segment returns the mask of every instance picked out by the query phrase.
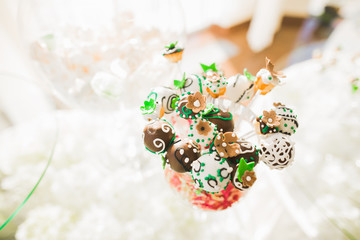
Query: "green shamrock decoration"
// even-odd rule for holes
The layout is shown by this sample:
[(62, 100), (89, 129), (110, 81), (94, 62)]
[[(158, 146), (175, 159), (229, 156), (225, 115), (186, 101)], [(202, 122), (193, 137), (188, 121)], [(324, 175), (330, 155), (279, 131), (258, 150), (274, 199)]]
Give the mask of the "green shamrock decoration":
[(255, 162), (253, 162), (247, 163), (245, 159), (241, 157), (239, 165), (237, 172), (238, 172), (238, 178), (241, 183), (242, 181), (242, 179), (241, 178), (245, 172), (246, 171), (252, 171), (255, 164)]
[(149, 101), (144, 100), (144, 106), (141, 106), (140, 109), (141, 110), (143, 115), (149, 114), (153, 113), (156, 107), (155, 101), (152, 97)]
[(166, 49), (171, 50), (175, 48), (178, 42), (177, 40), (175, 43), (170, 43), (169, 46), (165, 46), (165, 48), (168, 48)]
[(244, 75), (249, 79), (247, 80), (255, 81), (256, 79), (257, 78), (250, 73), (250, 71), (249, 73), (245, 67), (244, 71)]
[(176, 90), (177, 89), (183, 88), (184, 85), (186, 80), (185, 77), (185, 72), (184, 72), (182, 80), (174, 80), (174, 84)]
[(200, 64), (204, 72), (208, 72), (206, 71), (211, 70), (215, 72), (218, 72), (218, 68), (217, 70), (215, 63), (214, 63), (209, 66), (202, 64)]

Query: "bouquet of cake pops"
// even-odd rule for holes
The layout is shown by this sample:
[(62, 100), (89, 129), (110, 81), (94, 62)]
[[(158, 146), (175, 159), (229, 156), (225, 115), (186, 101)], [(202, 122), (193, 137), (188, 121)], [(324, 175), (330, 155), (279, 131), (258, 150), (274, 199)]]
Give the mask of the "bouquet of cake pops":
[[(284, 77), (283, 73), (275, 70), (270, 60), (266, 57), (266, 66), (253, 76), (245, 69), (243, 74), (237, 74), (226, 79), (223, 72), (219, 70), (215, 63), (208, 65), (201, 64), (203, 72), (199, 74), (183, 74), (182, 80), (173, 80), (173, 87), (157, 87), (152, 90), (140, 108), (143, 116), (148, 122), (143, 131), (143, 137), (145, 148), (161, 158), (166, 178), (172, 187), (183, 194), (194, 205), (206, 210), (219, 210), (226, 209), (239, 200), (243, 193), (252, 187), (256, 181), (256, 165), (261, 161), (272, 169), (282, 169), (290, 165), (294, 159), (294, 143), (291, 139), (291, 135), (295, 133), (298, 126), (297, 118), (292, 109), (280, 103), (274, 103), (274, 108), (268, 111), (264, 110), (261, 115), (256, 115), (250, 108), (253, 101), (257, 98), (270, 92), (275, 86), (279, 85)], [(184, 49), (175, 42), (166, 46), (162, 56), (177, 64), (181, 60)], [(253, 126), (250, 132), (241, 135), (234, 120), (246, 120)], [(257, 136), (257, 145), (247, 139), (253, 135)], [(235, 109), (240, 107), (248, 113), (235, 111), (231, 114), (230, 109)]]

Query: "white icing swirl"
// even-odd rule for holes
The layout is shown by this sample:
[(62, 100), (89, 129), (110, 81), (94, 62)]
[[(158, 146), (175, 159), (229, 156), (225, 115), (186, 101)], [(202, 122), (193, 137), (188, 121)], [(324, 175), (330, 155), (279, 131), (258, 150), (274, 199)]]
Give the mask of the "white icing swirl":
[(164, 133), (168, 133), (171, 129), (173, 134), (173, 130), (172, 127), (168, 124), (163, 124), (161, 127), (161, 128)]
[(165, 150), (165, 146), (166, 146), (164, 141), (161, 139), (157, 138), (153, 140), (153, 143), (156, 148), (161, 148), (160, 150), (155, 153), (158, 153), (163, 152)]

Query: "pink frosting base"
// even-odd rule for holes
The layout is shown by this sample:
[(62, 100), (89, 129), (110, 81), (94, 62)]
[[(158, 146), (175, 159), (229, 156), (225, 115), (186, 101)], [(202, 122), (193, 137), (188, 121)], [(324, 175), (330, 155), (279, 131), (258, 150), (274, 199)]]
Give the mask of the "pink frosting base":
[(202, 190), (198, 190), (195, 186), (191, 176), (187, 174), (178, 173), (174, 171), (169, 168), (165, 168), (165, 176), (171, 187), (172, 187), (178, 192), (186, 198), (191, 204), (200, 208), (204, 210), (214, 210), (212, 211), (224, 210), (230, 207), (242, 197), (244, 193), (235, 188), (231, 183), (223, 190), (218, 193), (208, 193)]

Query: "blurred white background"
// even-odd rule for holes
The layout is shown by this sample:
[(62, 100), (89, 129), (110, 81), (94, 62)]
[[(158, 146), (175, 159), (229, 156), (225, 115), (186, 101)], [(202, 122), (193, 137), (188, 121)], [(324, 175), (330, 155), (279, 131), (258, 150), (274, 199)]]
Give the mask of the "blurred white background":
[[(299, 110), (300, 126), (297, 142), (297, 161), (288, 172), (275, 173), (260, 168), (261, 178), (254, 189), (237, 205), (223, 212), (211, 213), (192, 208), (179, 200), (164, 182), (158, 160), (143, 152), (139, 133), (144, 123), (137, 114), (138, 107), (120, 108), (121, 112), (88, 112), (63, 102), (54, 96), (54, 87), (40, 73), (31, 60), (21, 18), (18, 14), (22, 0), (0, 0), (0, 165), (0, 225), (21, 202), (38, 178), (44, 167), (57, 131), (59, 132), (56, 155), (44, 181), (30, 201), (19, 214), (0, 234), (0, 239), (172, 239), (284, 239), (360, 239), (359, 187), (355, 186), (359, 179), (360, 160), (357, 154), (360, 140), (357, 120), (359, 116), (359, 96), (351, 94), (351, 80), (359, 76), (359, 61), (355, 61), (360, 51), (360, 1), (290, 0), (250, 0), (200, 1), (180, 0), (184, 17), (186, 51), (182, 68), (190, 72), (197, 71), (199, 62), (218, 61), (230, 76), (247, 67), (252, 71), (263, 65), (263, 58), (270, 53), (289, 76), (287, 85), (264, 100), (264, 105), (278, 96)], [(320, 26), (320, 36), (314, 36), (326, 4), (338, 9), (341, 16), (324, 27)], [(319, 46), (321, 54), (311, 60), (311, 53)]]

